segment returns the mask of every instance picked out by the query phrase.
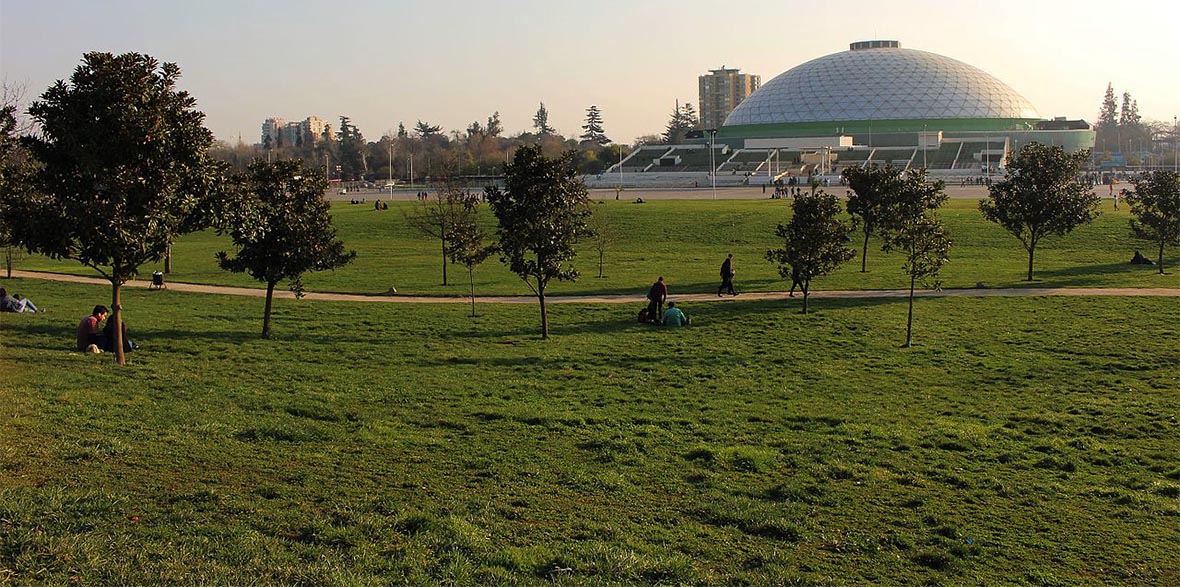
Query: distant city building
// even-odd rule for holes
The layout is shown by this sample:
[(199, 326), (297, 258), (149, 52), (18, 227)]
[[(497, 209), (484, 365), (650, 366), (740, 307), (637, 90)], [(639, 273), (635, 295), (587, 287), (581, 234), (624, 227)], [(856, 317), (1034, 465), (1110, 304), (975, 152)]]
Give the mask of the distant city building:
[(739, 73), (740, 69), (731, 69), (723, 67), (712, 71), (707, 75), (699, 76), (699, 105), (701, 126), (705, 129), (719, 129), (723, 124), (727, 116), (747, 97), (759, 88), (761, 84), (759, 75)]
[(313, 145), (323, 139), (323, 135), (326, 129), (328, 140), (334, 139), (335, 134), (330, 124), (316, 116), (311, 116), (299, 122), (288, 122), (281, 118), (267, 118), (261, 125), (260, 145), (275, 148), (300, 146), (305, 144)]

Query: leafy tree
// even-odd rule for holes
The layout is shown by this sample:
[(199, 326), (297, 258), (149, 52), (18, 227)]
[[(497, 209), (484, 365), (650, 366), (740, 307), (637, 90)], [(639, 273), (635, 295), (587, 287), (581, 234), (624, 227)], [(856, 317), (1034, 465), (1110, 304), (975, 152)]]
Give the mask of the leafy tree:
[(1138, 112), (1137, 101), (1133, 100), (1129, 92), (1124, 92), (1122, 99), (1122, 104), (1119, 116), (1118, 123), (1120, 127), (1131, 127), (1141, 124), (1141, 118)]
[(453, 228), (453, 234), (450, 258), (452, 262), (462, 264), (468, 271), (471, 299), (471, 316), (476, 317), (474, 274), (474, 268), (480, 264), (497, 251), (496, 247), (488, 243), (489, 236), (479, 223), (478, 207), (479, 199), (468, 195), (464, 201), (463, 214), (456, 219)]
[(602, 125), (603, 122), (601, 113), (596, 105), (592, 105), (587, 109), (586, 122), (582, 127), (584, 132), (580, 137), (582, 141), (594, 143), (601, 146), (612, 142), (604, 133)]
[(902, 171), (891, 166), (873, 166), (868, 168), (852, 167), (845, 168), (842, 175), (847, 181), (851, 190), (848, 196), (847, 209), (853, 220), (853, 226), (861, 231), (863, 237), (861, 273), (867, 272), (867, 254), (869, 239), (887, 225), (893, 197), (899, 189)]
[(1109, 84), (1104, 96), (1096, 124), (1100, 128), (1112, 128), (1117, 125), (1118, 117), (1118, 106), (1112, 84)]
[(533, 125), (536, 130), (538, 135), (545, 136), (555, 134), (555, 129), (548, 124), (548, 112), (543, 102), (541, 102), (540, 106), (533, 119)]
[(443, 285), (448, 286), (448, 260), (453, 254), (459, 235), (456, 227), (464, 220), (467, 215), (473, 213), (472, 199), (465, 190), (456, 184), (448, 184), (433, 198), (428, 197), (420, 201), (407, 218), (408, 223), (422, 234), (439, 240), (441, 245), (442, 271)]
[(434, 125), (418, 120), (415, 129), (415, 133), (420, 138), (426, 139), (441, 134), (442, 128), (440, 125)]
[(778, 263), (778, 271), (782, 277), (800, 285), (803, 295), (802, 313), (808, 313), (810, 284), (814, 278), (829, 274), (855, 256), (855, 251), (843, 247), (851, 230), (839, 220), (841, 209), (838, 197), (822, 191), (802, 194), (792, 201), (793, 215), (786, 225), (777, 224), (776, 235), (785, 242), (783, 248), (767, 250), (766, 260)]
[(1066, 235), (1078, 226), (1088, 223), (1098, 216), (1099, 197), (1078, 179), (1079, 171), (1088, 159), (1088, 152), (1067, 153), (1061, 147), (1030, 143), (1008, 161), (1008, 176), (989, 187), (989, 196), (980, 202), (979, 208), (986, 219), (996, 223), (1018, 238), (1028, 253), (1027, 281), (1033, 280), (1034, 253), (1042, 238), (1049, 235)]
[(1180, 245), (1180, 175), (1173, 171), (1155, 171), (1146, 173), (1131, 181), (1135, 189), (1125, 198), (1134, 216), (1130, 222), (1132, 232), (1136, 237), (1158, 245), (1158, 274), (1164, 274), (1164, 249), (1166, 245)]
[(34, 177), (35, 193), (8, 201), (4, 207), (13, 231), (13, 238), (27, 249), (55, 258), (71, 258), (96, 270), (111, 283), (116, 360), (123, 365), (121, 286), (137, 275), (140, 265), (159, 261), (174, 238), (210, 220), (204, 211), (215, 207), (223, 180), (224, 165), (208, 156), (214, 137), (202, 124), (204, 115), (194, 109), (195, 101), (188, 93), (175, 88), (181, 70), (173, 63), (159, 63), (150, 56), (133, 53), (118, 55), (95, 52), (85, 54), (69, 80), (55, 82), (28, 110), (42, 131), (26, 141), (32, 155), (41, 165)]
[(590, 235), (591, 243), (598, 255), (598, 278), (604, 278), (603, 272), (605, 251), (614, 240), (614, 236), (611, 231), (611, 224), (604, 207), (599, 206), (592, 209), (592, 213), (589, 217), (588, 222), (588, 227)]
[[(3, 208), (6, 201), (24, 198), (29, 193), (31, 185), (31, 166), (19, 144), (17, 133), (16, 104), (7, 102), (8, 95), (5, 91), (4, 101), (0, 107), (0, 245), (4, 250), (7, 277), (11, 279), (14, 264), (19, 261), (22, 255), (20, 247), (8, 225), (8, 220), (3, 212)], [(13, 219), (15, 223), (20, 219)]]
[(575, 255), (574, 245), (578, 236), (585, 233), (586, 221), (589, 214), (587, 189), (572, 167), (572, 151), (553, 159), (544, 156), (539, 145), (528, 145), (518, 149), (511, 164), (505, 165), (505, 188), (491, 187), (486, 189), (487, 199), (499, 223), (497, 231), (502, 261), (528, 285), (537, 296), (540, 304), (542, 337), (548, 338), (548, 317), (545, 302), (546, 289), (551, 280), (575, 281), (579, 273), (568, 264)]
[[(906, 171), (898, 184), (891, 204), (890, 221), (883, 231), (884, 244), (883, 248), (886, 252), (901, 251), (905, 256), (903, 268), (910, 279), (905, 348), (912, 345), (913, 302), (916, 283), (928, 284), (928, 279), (936, 278), (941, 268), (949, 259), (949, 250), (952, 243), (935, 211), (947, 200), (943, 181), (927, 182), (925, 169)], [(940, 289), (940, 282), (934, 281), (933, 286)]]
[(274, 288), (279, 282), (288, 281), (297, 298), (303, 295), (302, 277), (304, 273), (332, 269), (346, 265), (356, 256), (354, 251), (345, 252), (343, 242), (337, 240), (329, 212), (330, 206), (323, 196), (328, 183), (317, 167), (308, 167), (300, 160), (282, 160), (272, 163), (258, 160), (251, 164), (246, 175), (238, 177), (239, 198), (229, 216), (226, 230), (238, 250), (234, 258), (221, 251), (217, 255), (221, 269), (237, 273), (244, 272), (267, 285), (262, 337), (270, 338), (271, 311)]

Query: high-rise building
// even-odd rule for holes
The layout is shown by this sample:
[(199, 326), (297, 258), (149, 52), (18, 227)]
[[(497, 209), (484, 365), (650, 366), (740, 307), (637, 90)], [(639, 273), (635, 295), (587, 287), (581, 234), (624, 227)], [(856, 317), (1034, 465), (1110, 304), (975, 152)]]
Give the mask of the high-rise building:
[(723, 67), (719, 69), (710, 71), (708, 75), (699, 76), (699, 100), (701, 127), (705, 129), (719, 129), (729, 114), (747, 97), (760, 87), (760, 75), (738, 73), (741, 69), (731, 69)]
[(262, 123), (260, 144), (264, 146), (268, 145), (272, 148), (294, 147), (305, 145), (312, 145), (323, 139), (325, 130), (330, 141), (334, 138), (335, 133), (330, 124), (318, 117), (313, 115), (300, 122), (287, 122), (281, 118), (268, 118)]

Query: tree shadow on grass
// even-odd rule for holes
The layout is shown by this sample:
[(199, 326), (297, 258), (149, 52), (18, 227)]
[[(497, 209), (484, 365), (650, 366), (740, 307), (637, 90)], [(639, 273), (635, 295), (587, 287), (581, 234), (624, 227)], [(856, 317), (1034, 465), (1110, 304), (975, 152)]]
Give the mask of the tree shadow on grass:
[(1130, 275), (1144, 273), (1158, 273), (1158, 266), (1134, 265), (1127, 262), (1092, 265), (1080, 265), (1065, 267), (1057, 269), (1037, 270), (1034, 266), (1034, 281), (1020, 281), (1015, 283), (1010, 287), (1040, 287), (1046, 285), (1037, 280), (1051, 281), (1052, 286), (1059, 287), (1111, 286), (1111, 276)]

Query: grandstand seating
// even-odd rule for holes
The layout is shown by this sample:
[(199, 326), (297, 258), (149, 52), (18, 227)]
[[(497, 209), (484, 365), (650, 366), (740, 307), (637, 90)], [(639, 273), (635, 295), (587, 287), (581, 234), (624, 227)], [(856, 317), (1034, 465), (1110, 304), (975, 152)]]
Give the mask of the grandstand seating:
[(954, 168), (954, 165), (959, 156), (962, 146), (962, 142), (943, 142), (937, 150), (932, 150), (927, 152), (927, 168), (933, 170), (945, 170)]
[(726, 162), (719, 166), (719, 172), (756, 172), (761, 168), (771, 154), (769, 150), (743, 150), (736, 151)]

